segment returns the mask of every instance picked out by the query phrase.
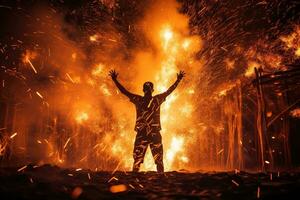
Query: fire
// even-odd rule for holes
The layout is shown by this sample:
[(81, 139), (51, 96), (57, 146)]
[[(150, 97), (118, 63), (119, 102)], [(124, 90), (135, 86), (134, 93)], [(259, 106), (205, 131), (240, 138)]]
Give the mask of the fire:
[(295, 52), (295, 55), (299, 57), (300, 57), (300, 47), (298, 47)]
[(189, 39), (185, 39), (182, 44), (182, 48), (187, 51), (190, 45), (191, 41)]
[(231, 70), (234, 69), (235, 61), (233, 60), (231, 60), (227, 58), (228, 59), (225, 59), (226, 68), (227, 70)]
[(80, 124), (88, 120), (89, 118), (88, 114), (86, 112), (82, 111), (80, 112), (78, 112), (78, 113), (75, 118), (75, 120), (78, 121), (76, 122)]
[(167, 25), (165, 28), (163, 28), (162, 32), (161, 30), (163, 42), (163, 46), (166, 51), (167, 48), (169, 43), (173, 37), (173, 33), (171, 27)]
[(98, 77), (103, 73), (104, 65), (101, 63), (99, 63), (99, 65), (98, 63), (92, 71), (92, 75)]
[(280, 37), (281, 41), (285, 44), (286, 49), (290, 49), (290, 50), (294, 51), (294, 54), (299, 57), (300, 55), (300, 39), (299, 41), (300, 35), (300, 26), (296, 26), (294, 30), (295, 31), (290, 34), (285, 36)]
[(245, 73), (246, 78), (247, 77), (250, 77), (254, 75), (254, 71), (256, 71), (254, 69), (259, 67), (259, 64), (256, 62), (251, 61), (251, 62), (248, 63), (248, 67)]
[(167, 162), (170, 164), (172, 164), (174, 160), (177, 153), (181, 151), (182, 151), (184, 142), (184, 138), (180, 137), (173, 137), (171, 141), (171, 144), (169, 149), (167, 150), (166, 155)]

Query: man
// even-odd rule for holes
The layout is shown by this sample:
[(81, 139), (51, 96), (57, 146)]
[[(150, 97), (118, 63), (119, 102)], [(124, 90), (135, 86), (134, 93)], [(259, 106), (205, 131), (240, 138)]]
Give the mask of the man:
[(186, 74), (181, 70), (177, 75), (177, 80), (166, 92), (153, 96), (154, 87), (152, 82), (144, 82), (143, 87), (144, 96), (133, 94), (127, 90), (121, 85), (117, 79), (118, 74), (115, 70), (111, 70), (109, 74), (116, 85), (121, 92), (129, 98), (131, 102), (135, 104), (136, 110), (136, 119), (135, 130), (137, 134), (135, 139), (133, 155), (134, 159), (133, 172), (138, 172), (140, 167), (141, 163), (143, 163), (144, 158), (148, 145), (150, 145), (151, 152), (153, 156), (157, 168), (157, 172), (162, 173), (164, 172), (163, 157), (163, 149), (161, 136), (160, 132), (161, 128), (160, 117), (160, 105), (165, 101), (166, 97), (172, 93), (175, 89), (184, 76)]

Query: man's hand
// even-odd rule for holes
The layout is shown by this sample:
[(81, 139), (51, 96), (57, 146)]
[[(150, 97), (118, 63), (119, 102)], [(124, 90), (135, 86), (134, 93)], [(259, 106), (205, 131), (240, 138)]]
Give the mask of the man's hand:
[(109, 77), (110, 75), (112, 79), (117, 79), (118, 73), (114, 70), (110, 70), (109, 73)]
[(185, 76), (185, 72), (181, 70), (178, 74), (177, 72), (177, 79), (180, 80)]

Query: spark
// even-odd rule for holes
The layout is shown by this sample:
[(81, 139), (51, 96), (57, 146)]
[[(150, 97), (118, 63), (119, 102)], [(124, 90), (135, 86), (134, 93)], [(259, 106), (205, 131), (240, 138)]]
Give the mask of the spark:
[(270, 162), (266, 160), (265, 161), (266, 164), (270, 164)]
[(16, 132), (10, 136), (10, 139), (13, 139), (17, 134), (17, 132)]
[(69, 137), (65, 143), (63, 147), (64, 150), (67, 146), (71, 138)]
[(66, 75), (70, 80), (72, 83), (75, 83), (71, 76), (70, 77), (69, 73), (66, 73)]
[(19, 172), (27, 168), (27, 165), (26, 165), (22, 167), (17, 170)]
[(43, 98), (43, 97), (37, 90), (36, 93), (42, 100)]
[(119, 179), (114, 176), (108, 180), (108, 184), (109, 183), (114, 180), (118, 181)]
[(36, 75), (37, 73), (37, 71), (31, 61), (28, 59), (27, 61), (33, 70)]
[(234, 180), (232, 180), (232, 184), (233, 182), (238, 188), (239, 184), (240, 183), (238, 183)]
[(34, 183), (33, 179), (31, 178), (29, 178), (30, 182), (33, 183)]
[(109, 38), (108, 40), (113, 42), (117, 42), (117, 40)]
[(128, 185), (133, 189), (135, 189), (135, 187), (131, 184)]
[(222, 149), (218, 151), (217, 154), (217, 155), (221, 154), (224, 150), (225, 149)]
[(37, 55), (36, 53), (28, 50), (27, 49), (24, 55), (23, 54), (23, 59), (22, 59), (24, 63), (28, 63), (34, 72), (36, 74), (37, 74), (37, 70), (36, 69), (33, 65), (30, 59), (34, 59)]

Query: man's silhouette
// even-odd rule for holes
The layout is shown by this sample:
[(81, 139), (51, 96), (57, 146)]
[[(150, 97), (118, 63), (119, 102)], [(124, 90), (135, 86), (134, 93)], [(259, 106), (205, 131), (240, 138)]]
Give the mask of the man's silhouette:
[(172, 93), (175, 89), (185, 74), (182, 70), (177, 75), (177, 79), (175, 83), (165, 92), (154, 96), (152, 96), (154, 89), (152, 82), (144, 82), (143, 88), (144, 96), (137, 95), (132, 93), (127, 90), (121, 85), (117, 79), (118, 74), (115, 70), (111, 70), (109, 74), (116, 85), (121, 92), (129, 98), (131, 102), (135, 104), (136, 110), (136, 119), (135, 130), (137, 134), (135, 139), (133, 155), (134, 159), (133, 170), (135, 172), (139, 172), (140, 164), (143, 163), (144, 158), (148, 145), (150, 145), (151, 152), (155, 161), (156, 166), (159, 173), (164, 173), (163, 156), (163, 149), (161, 136), (160, 132), (161, 128), (160, 117), (160, 105), (165, 101), (166, 97)]

